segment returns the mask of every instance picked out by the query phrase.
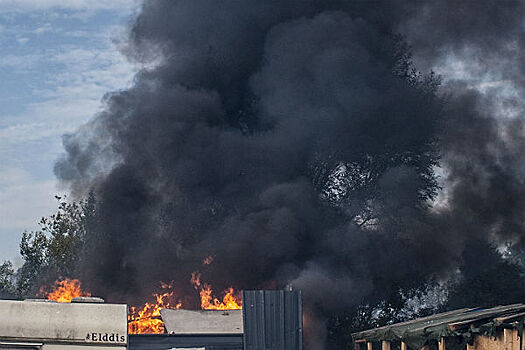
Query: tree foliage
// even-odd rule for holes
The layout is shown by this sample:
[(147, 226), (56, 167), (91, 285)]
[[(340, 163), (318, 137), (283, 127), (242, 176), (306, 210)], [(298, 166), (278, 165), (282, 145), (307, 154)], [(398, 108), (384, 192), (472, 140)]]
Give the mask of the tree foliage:
[[(375, 142), (367, 148), (352, 151), (352, 159), (342, 159), (340, 149), (327, 154), (321, 154), (311, 167), (311, 177), (323, 200), (330, 204), (339, 208), (355, 223), (363, 228), (375, 226), (379, 217), (385, 214), (385, 196), (389, 194), (382, 186), (381, 180), (391, 171), (397, 169), (405, 169), (414, 172), (415, 192), (410, 205), (417, 208), (427, 208), (440, 190), (434, 169), (439, 165), (440, 156), (437, 145), (437, 132), (442, 115), (443, 101), (437, 94), (442, 79), (433, 72), (424, 75), (416, 69), (412, 59), (410, 47), (402, 35), (394, 35), (390, 63), (392, 75), (402, 83), (425, 108), (425, 112), (429, 117), (425, 120), (432, 125), (426, 125), (425, 131), (410, 140), (400, 140), (394, 137), (391, 142)], [(376, 130), (381, 123), (372, 124), (376, 117), (370, 116), (369, 127), (362, 130)], [(380, 115), (388, 115), (389, 111), (381, 111)], [(386, 128), (386, 132), (391, 134), (396, 132)]]
[(10, 261), (4, 261), (4, 263), (0, 265), (0, 298), (5, 299), (10, 299), (15, 296), (15, 292), (14, 277), (15, 271), (13, 265)]
[(35, 296), (38, 292), (40, 285), (52, 282), (58, 278), (74, 277), (81, 257), (87, 230), (87, 224), (94, 214), (94, 197), (92, 193), (87, 199), (76, 202), (68, 202), (65, 196), (54, 196), (58, 202), (58, 208), (56, 213), (48, 217), (43, 217), (39, 223), (41, 230), (23, 233), (20, 245), (20, 253), (24, 262), (16, 274), (14, 290), (19, 297)]
[(399, 290), (392, 293), (389, 298), (377, 301), (368, 300), (350, 310), (344, 310), (339, 314), (332, 317), (329, 323), (329, 337), (331, 342), (341, 349), (353, 349), (351, 334), (355, 332), (426, 316), (432, 314), (467, 307), (491, 307), (522, 302), (525, 297), (525, 268), (519, 261), (515, 261), (501, 254), (497, 246), (480, 240), (473, 239), (466, 247), (463, 253), (462, 260), (456, 275), (445, 281), (430, 280), (416, 288), (407, 291)]

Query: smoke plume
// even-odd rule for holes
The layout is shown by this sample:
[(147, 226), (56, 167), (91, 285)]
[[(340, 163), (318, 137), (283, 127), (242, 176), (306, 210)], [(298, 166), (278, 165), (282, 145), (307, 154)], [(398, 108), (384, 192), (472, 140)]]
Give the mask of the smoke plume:
[[(144, 64), (131, 89), (110, 93), (103, 99), (105, 109), (74, 134), (64, 136), (65, 155), (56, 163), (55, 173), (78, 197), (94, 191), (99, 213), (78, 273), (94, 292), (114, 299), (147, 295), (159, 281), (174, 280), (183, 295), (192, 291), (188, 282), (191, 271), (201, 270), (203, 277), (217, 287), (256, 288), (291, 285), (304, 291), (306, 307), (319, 337), (310, 337), (309, 350), (324, 347), (322, 324), (331, 313), (415, 287), (432, 278), (445, 279), (461, 266), (465, 249), (472, 240), (522, 247), (525, 222), (524, 163), (521, 153), (525, 144), (522, 110), (523, 61), (520, 49), (523, 38), (523, 2), (391, 1), (274, 1), (148, 0), (132, 24), (123, 51), (133, 61)], [(202, 259), (213, 255), (213, 264), (202, 267)], [(429, 71), (441, 73), (441, 79)]]

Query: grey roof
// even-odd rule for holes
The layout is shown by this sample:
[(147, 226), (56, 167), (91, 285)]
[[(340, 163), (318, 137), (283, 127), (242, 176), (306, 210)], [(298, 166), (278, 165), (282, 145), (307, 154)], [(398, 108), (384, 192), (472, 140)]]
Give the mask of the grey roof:
[(0, 342), (9, 341), (34, 342), (38, 343), (45, 342), (50, 342), (58, 344), (75, 344), (109, 342), (116, 346), (125, 346), (127, 342), (127, 305), (123, 304), (89, 303), (69, 303), (29, 301), (0, 300), (0, 312), (4, 317), (0, 325)]
[(438, 340), (442, 337), (455, 337), (459, 343), (464, 344), (472, 341), (472, 337), (477, 334), (493, 335), (500, 328), (511, 328), (522, 329), (520, 326), (525, 318), (525, 304), (514, 304), (512, 305), (500, 306), (488, 309), (480, 308), (468, 308), (451, 311), (409, 321), (405, 322), (359, 332), (352, 334), (354, 340), (378, 341), (382, 340), (391, 341), (404, 341), (412, 348), (418, 349), (432, 341)]
[(199, 311), (179, 309), (162, 309), (160, 312), (166, 328), (167, 332), (171, 334), (243, 334), (243, 322), (241, 310), (226, 310), (222, 311), (216, 310), (199, 310)]

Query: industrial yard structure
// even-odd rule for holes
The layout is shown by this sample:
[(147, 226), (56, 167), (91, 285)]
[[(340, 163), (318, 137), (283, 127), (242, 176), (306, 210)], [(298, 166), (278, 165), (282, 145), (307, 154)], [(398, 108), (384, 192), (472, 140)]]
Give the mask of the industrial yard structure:
[(436, 349), (443, 350), (523, 350), (522, 338), (525, 315), (525, 304), (514, 304), (514, 305), (500, 306), (488, 309), (478, 308), (466, 308), (438, 314), (405, 322), (359, 332), (352, 335), (356, 350), (371, 350), (376, 349), (389, 350), (393, 349), (430, 350)]
[(127, 306), (123, 304), (107, 304), (98, 298), (79, 298), (71, 303), (61, 303), (44, 300), (30, 300), (22, 301), (0, 300), (0, 312), (4, 320), (0, 323), (0, 349), (61, 350), (125, 350), (128, 342), (127, 327)]
[(108, 304), (99, 298), (83, 297), (73, 299), (71, 303), (62, 303), (46, 300), (30, 300), (22, 301), (0, 300), (0, 308), (4, 321), (0, 325), (0, 349), (57, 350), (161, 350), (184, 349), (215, 350), (257, 350), (261, 349), (290, 350), (302, 350), (302, 302), (301, 293), (296, 291), (242, 291), (243, 310), (203, 310), (197, 311), (177, 309), (161, 309), (161, 316), (166, 328), (166, 334), (128, 334), (128, 307), (124, 304)]
[(297, 291), (242, 291), (243, 310), (211, 310), (193, 311), (177, 309), (165, 309), (160, 312), (165, 323), (167, 334), (138, 334), (129, 336), (129, 350), (156, 350), (194, 348), (206, 350), (259, 350), (263, 349), (282, 350), (302, 350), (302, 300), (301, 293)]

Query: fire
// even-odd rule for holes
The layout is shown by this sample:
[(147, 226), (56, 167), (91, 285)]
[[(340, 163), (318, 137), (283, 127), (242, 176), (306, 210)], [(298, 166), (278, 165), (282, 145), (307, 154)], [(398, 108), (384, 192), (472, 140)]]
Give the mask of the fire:
[(67, 278), (63, 280), (57, 280), (52, 288), (53, 289), (51, 292), (47, 292), (44, 287), (40, 288), (40, 295), (44, 296), (49, 300), (55, 300), (59, 302), (67, 303), (71, 302), (73, 298), (80, 297), (87, 297), (91, 296), (91, 294), (82, 290), (81, 286), (81, 282), (77, 279), (71, 279)]
[(231, 287), (224, 291), (225, 294), (222, 300), (222, 302), (216, 298), (212, 298), (212, 291), (209, 285), (205, 284), (204, 285), (200, 292), (201, 302), (201, 308), (207, 310), (233, 310), (242, 309), (242, 302), (240, 301), (240, 297)]
[(174, 293), (172, 284), (161, 283), (161, 288), (166, 292), (159, 294), (156, 293), (152, 295), (155, 299), (155, 302), (151, 303), (146, 302), (143, 307), (139, 308), (135, 307), (130, 307), (130, 312), (128, 316), (128, 334), (136, 334), (153, 333), (158, 334), (166, 332), (165, 331), (164, 323), (160, 316), (160, 310), (164, 308), (174, 308), (179, 309), (183, 304), (179, 301), (174, 301)]
[(222, 301), (217, 298), (213, 298), (213, 292), (210, 285), (205, 283), (203, 285), (200, 280), (200, 273), (196, 272), (193, 272), (190, 281), (193, 285), (196, 290), (200, 289), (199, 293), (200, 295), (201, 309), (206, 310), (235, 310), (242, 309), (242, 304), (240, 294), (239, 292), (235, 292), (233, 288), (231, 287), (224, 291), (224, 296), (222, 299)]
[(202, 262), (202, 266), (209, 265), (213, 262), (214, 258), (214, 256), (209, 256), (205, 258), (204, 258)]
[[(155, 333), (153, 334), (165, 333), (165, 327), (160, 314), (160, 310), (166, 308), (172, 308), (177, 309), (181, 308), (182, 304), (175, 296), (172, 284), (161, 283), (162, 292), (153, 294), (154, 302), (147, 302), (140, 307), (132, 306), (128, 315), (128, 334), (136, 334)], [(214, 297), (212, 288), (209, 284), (200, 282), (200, 272), (193, 272), (191, 278), (191, 282), (195, 289), (199, 291), (200, 299), (201, 309), (206, 310), (233, 310), (242, 308), (240, 293), (235, 291), (231, 287), (224, 291), (222, 300)], [(44, 287), (40, 288), (40, 295), (50, 300), (55, 300), (59, 302), (71, 302), (73, 298), (80, 297), (88, 297), (92, 294), (82, 290), (81, 283), (78, 279), (67, 279), (61, 280), (57, 280), (51, 288), (51, 291)], [(206, 260), (208, 264), (212, 262), (214, 258), (210, 257)]]

